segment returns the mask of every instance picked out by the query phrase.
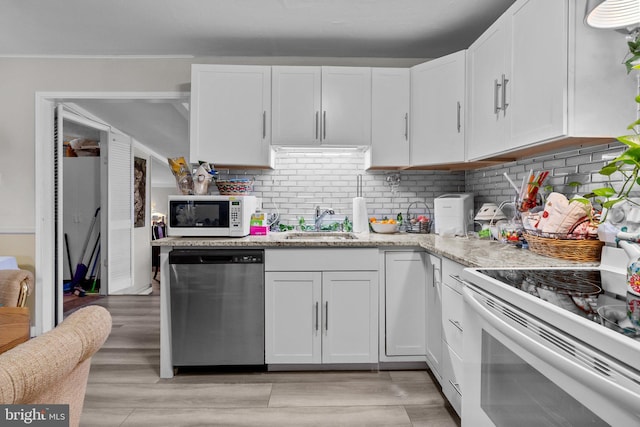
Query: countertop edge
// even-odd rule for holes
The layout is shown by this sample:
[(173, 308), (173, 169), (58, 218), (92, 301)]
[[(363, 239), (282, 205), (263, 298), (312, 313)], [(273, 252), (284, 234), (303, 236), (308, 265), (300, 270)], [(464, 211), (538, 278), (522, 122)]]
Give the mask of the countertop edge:
[(356, 239), (287, 239), (285, 233), (272, 233), (267, 236), (250, 236), (238, 238), (220, 237), (169, 237), (152, 241), (152, 246), (169, 247), (254, 248), (268, 249), (287, 248), (390, 248), (421, 248), (436, 255), (444, 257), (470, 268), (505, 267), (559, 267), (598, 266), (600, 262), (579, 262), (540, 255), (526, 249), (519, 249), (509, 244), (475, 238), (457, 237), (446, 237), (433, 234), (410, 234), (406, 233), (358, 235)]

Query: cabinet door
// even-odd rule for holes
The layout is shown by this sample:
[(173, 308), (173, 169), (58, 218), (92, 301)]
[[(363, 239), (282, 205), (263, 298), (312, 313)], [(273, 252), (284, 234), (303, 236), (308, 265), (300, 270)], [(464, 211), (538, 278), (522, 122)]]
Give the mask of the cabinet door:
[(192, 163), (201, 160), (213, 162), (217, 166), (230, 165), (269, 166), (270, 143), (271, 67), (261, 66), (192, 65), (190, 120), (190, 156)]
[(509, 55), (510, 61), (510, 71), (507, 77), (505, 118), (508, 118), (508, 148), (514, 148), (557, 137), (567, 133), (566, 126), (568, 66), (567, 60), (568, 32), (568, 6), (566, 1), (550, 0), (529, 0), (520, 2), (517, 7), (509, 9), (511, 44)]
[(509, 38), (507, 21), (503, 15), (484, 33), (470, 46), (467, 52), (468, 79), (468, 109), (467, 158), (471, 160), (486, 157), (504, 151), (506, 147), (504, 132), (504, 120), (502, 108), (502, 77), (506, 72), (506, 57)]
[(465, 161), (464, 130), (465, 92), (465, 63), (466, 51), (462, 51), (418, 65), (411, 68), (411, 110), (412, 114), (411, 135), (411, 165), (415, 166), (461, 162)]
[(441, 258), (428, 254), (429, 260), (428, 264), (429, 270), (429, 281), (427, 289), (426, 309), (427, 325), (426, 331), (427, 349), (427, 361), (430, 367), (437, 379), (441, 380), (442, 338), (442, 296), (441, 298), (442, 287)]
[(371, 69), (366, 67), (322, 67), (322, 138), (324, 144), (333, 145), (370, 145), (371, 141)]
[(410, 82), (410, 71), (406, 68), (375, 68), (371, 69), (372, 77), (372, 98), (371, 167), (394, 167), (409, 166), (409, 134)]
[(323, 308), (323, 326), (322, 359), (323, 363), (377, 363), (378, 359), (377, 355), (378, 293), (377, 272), (350, 271), (346, 272), (324, 272), (322, 280)]
[(385, 252), (385, 316), (385, 355), (392, 356), (426, 355), (426, 309), (425, 305), (428, 282), (426, 253), (420, 252), (406, 251), (408, 252)]
[(267, 364), (284, 363), (321, 363), (321, 272), (265, 272), (265, 360)]
[(316, 67), (273, 66), (272, 71), (272, 145), (311, 145), (320, 143), (321, 80), (321, 67)]

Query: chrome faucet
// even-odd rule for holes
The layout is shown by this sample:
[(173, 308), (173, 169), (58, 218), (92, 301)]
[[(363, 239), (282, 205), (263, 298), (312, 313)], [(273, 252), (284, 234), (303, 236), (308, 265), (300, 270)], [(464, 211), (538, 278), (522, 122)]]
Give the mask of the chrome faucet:
[(332, 215), (335, 213), (333, 209), (329, 208), (321, 208), (320, 206), (316, 206), (315, 211), (314, 223), (316, 232), (321, 230), (321, 222), (322, 220), (327, 214)]

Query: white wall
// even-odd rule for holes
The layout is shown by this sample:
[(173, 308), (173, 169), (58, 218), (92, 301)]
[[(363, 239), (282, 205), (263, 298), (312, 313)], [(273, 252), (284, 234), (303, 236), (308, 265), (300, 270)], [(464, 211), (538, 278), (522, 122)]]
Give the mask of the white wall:
[[(262, 58), (220, 57), (216, 58), (173, 59), (107, 58), (91, 59), (69, 58), (0, 58), (0, 91), (3, 101), (0, 106), (0, 199), (12, 202), (0, 204), (0, 247), (11, 247), (14, 241), (24, 247), (24, 236), (33, 236), (35, 229), (35, 176), (35, 108), (34, 101), (36, 92), (162, 91), (189, 91), (190, 79), (190, 67), (192, 63), (300, 65), (404, 66), (409, 66), (425, 61), (421, 59), (350, 58), (286, 58), (270, 57)], [(31, 258), (23, 256), (22, 265), (35, 265), (35, 252)]]
[(183, 59), (40, 59), (0, 58), (0, 91), (3, 101), (0, 105), (0, 137), (2, 153), (0, 157), (0, 200), (13, 200), (14, 204), (0, 204), (0, 232), (21, 230), (27, 232), (34, 232), (34, 131), (35, 117), (34, 96), (36, 92), (87, 91), (188, 91), (190, 83), (190, 67), (192, 63), (283, 64), (336, 64), (405, 66), (420, 62), (420, 60), (383, 59), (271, 58), (205, 58)]

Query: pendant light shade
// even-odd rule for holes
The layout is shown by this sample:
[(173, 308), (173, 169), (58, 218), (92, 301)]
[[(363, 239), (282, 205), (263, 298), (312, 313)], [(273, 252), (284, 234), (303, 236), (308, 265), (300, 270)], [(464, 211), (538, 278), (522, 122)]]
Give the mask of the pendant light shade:
[(610, 29), (620, 29), (625, 28), (630, 29), (634, 29), (640, 26), (640, 0), (589, 0), (587, 3), (587, 8), (585, 20), (588, 25), (595, 28)]

